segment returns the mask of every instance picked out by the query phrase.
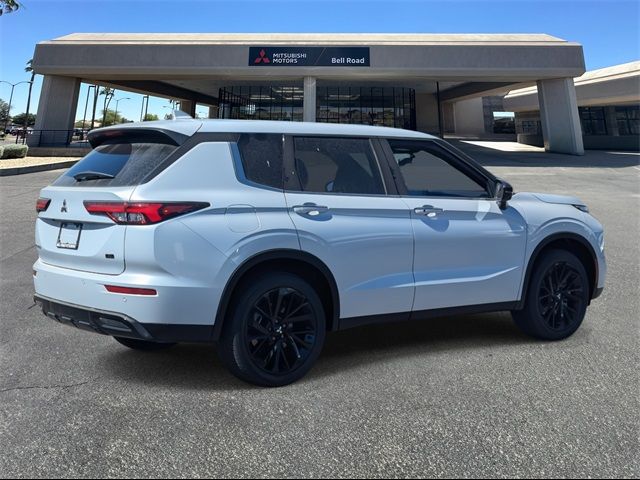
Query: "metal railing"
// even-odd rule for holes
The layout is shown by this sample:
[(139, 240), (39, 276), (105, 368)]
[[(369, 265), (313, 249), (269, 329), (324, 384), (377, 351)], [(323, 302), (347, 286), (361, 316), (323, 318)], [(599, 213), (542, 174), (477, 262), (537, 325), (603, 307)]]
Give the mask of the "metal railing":
[(71, 130), (29, 130), (25, 136), (24, 131), (18, 131), (16, 138), (16, 143), (22, 144), (26, 144), (32, 147), (40, 147), (91, 148), (87, 138), (87, 130), (73, 129)]

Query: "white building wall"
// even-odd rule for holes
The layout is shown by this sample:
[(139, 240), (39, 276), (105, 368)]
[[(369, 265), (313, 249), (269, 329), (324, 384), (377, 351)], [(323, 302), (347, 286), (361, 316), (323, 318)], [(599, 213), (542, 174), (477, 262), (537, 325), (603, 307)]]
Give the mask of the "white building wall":
[(483, 101), (481, 97), (465, 100), (454, 103), (455, 133), (461, 135), (480, 135), (485, 134), (483, 106)]

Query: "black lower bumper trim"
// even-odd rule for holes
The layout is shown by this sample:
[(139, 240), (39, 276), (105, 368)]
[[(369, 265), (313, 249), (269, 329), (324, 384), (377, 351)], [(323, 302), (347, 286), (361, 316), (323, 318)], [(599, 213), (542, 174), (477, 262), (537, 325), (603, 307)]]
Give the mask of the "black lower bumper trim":
[(155, 324), (142, 324), (127, 316), (117, 313), (101, 311), (63, 303), (36, 295), (33, 300), (41, 306), (44, 315), (60, 323), (99, 334), (155, 342), (184, 342), (207, 343), (212, 341), (213, 326), (201, 325)]

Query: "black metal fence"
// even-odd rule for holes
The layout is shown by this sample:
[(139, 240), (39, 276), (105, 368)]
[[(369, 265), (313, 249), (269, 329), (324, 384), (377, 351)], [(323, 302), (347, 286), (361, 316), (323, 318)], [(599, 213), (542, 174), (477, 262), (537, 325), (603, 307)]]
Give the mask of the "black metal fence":
[(16, 137), (16, 143), (22, 144), (26, 144), (32, 147), (67, 147), (90, 148), (90, 145), (87, 139), (87, 130), (74, 129), (72, 130), (29, 130), (25, 135), (24, 131), (19, 131)]

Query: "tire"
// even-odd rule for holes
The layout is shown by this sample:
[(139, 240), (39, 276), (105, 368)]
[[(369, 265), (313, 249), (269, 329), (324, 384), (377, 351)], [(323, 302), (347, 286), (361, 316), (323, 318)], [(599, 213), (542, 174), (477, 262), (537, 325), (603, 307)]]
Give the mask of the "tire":
[(288, 385), (302, 378), (311, 369), (321, 352), (326, 334), (326, 317), (320, 298), (314, 288), (297, 275), (281, 272), (276, 272), (263, 275), (240, 285), (231, 303), (230, 315), (226, 320), (218, 346), (218, 352), (222, 362), (235, 376), (246, 382), (263, 387), (278, 387)]
[(564, 339), (572, 335), (580, 326), (584, 318), (589, 301), (589, 281), (585, 268), (579, 259), (569, 251), (554, 249), (543, 253), (534, 266), (533, 273), (525, 297), (524, 309), (512, 312), (512, 316), (517, 326), (525, 333), (538, 339), (554, 341)]
[(164, 350), (172, 347), (176, 345), (176, 343), (167, 343), (153, 342), (141, 340), (125, 338), (121, 337), (113, 337), (117, 342), (127, 347), (135, 350), (144, 351), (155, 351)]

